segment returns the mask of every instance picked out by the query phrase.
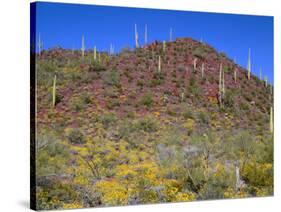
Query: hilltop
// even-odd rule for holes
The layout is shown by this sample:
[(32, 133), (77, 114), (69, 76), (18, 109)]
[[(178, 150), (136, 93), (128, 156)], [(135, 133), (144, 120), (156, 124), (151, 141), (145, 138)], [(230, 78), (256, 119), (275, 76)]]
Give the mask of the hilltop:
[[(273, 189), (272, 172), (272, 156), (273, 152), (272, 135), (270, 131), (270, 112), (273, 105), (273, 87), (254, 75), (249, 78), (246, 70), (224, 54), (218, 52), (210, 45), (188, 38), (179, 38), (174, 41), (165, 43), (156, 41), (143, 47), (135, 49), (124, 48), (117, 54), (88, 50), (81, 57), (81, 51), (58, 48), (43, 51), (37, 57), (36, 67), (37, 75), (37, 96), (38, 164), (42, 165), (37, 169), (41, 192), (41, 204), (46, 204), (45, 198), (54, 196), (49, 193), (59, 187), (67, 192), (69, 204), (74, 198), (77, 205), (66, 205), (59, 194), (55, 197), (57, 202), (47, 203), (49, 208), (84, 207), (90, 206), (180, 201), (189, 201), (197, 199), (209, 199), (272, 195)], [(223, 92), (220, 88), (221, 79), (219, 75), (223, 75)], [(237, 176), (236, 167), (242, 174)], [(55, 176), (50, 179), (49, 175)]]

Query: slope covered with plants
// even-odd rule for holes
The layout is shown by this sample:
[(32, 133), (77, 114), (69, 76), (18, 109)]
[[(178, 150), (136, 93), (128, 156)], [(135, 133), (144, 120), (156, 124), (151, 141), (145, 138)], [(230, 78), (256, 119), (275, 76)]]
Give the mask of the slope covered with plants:
[(171, 42), (157, 42), (134, 49), (124, 49), (117, 54), (82, 49), (82, 51), (58, 48), (42, 51), (37, 57), (36, 67), (37, 87), (37, 115), (36, 164), (38, 209), (71, 208), (152, 203), (202, 200), (206, 199), (235, 198), (273, 195), (273, 87), (264, 80), (253, 75), (230, 59), (223, 53), (219, 53), (210, 45), (187, 38), (181, 38)]

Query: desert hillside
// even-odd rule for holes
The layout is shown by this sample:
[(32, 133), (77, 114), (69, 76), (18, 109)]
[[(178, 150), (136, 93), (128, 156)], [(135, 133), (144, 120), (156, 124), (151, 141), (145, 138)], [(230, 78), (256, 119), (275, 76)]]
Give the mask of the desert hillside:
[(188, 38), (179, 38), (174, 41), (165, 43), (156, 41), (143, 47), (134, 49), (124, 48), (117, 54), (99, 51), (94, 49), (86, 50), (83, 56), (80, 50), (73, 50), (58, 48), (46, 50), (37, 55), (36, 67), (37, 133), (36, 145), (37, 155), (37, 200), (39, 209), (69, 208), (117, 205), (140, 204), (163, 202), (188, 201), (207, 199), (234, 198), (273, 195), (273, 86), (246, 70), (222, 52), (217, 52), (211, 45)]

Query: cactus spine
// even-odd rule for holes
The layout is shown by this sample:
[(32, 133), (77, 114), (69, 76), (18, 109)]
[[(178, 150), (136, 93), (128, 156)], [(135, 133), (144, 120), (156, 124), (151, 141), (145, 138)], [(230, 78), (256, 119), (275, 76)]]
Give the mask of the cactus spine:
[(82, 58), (84, 58), (85, 53), (85, 49), (84, 38), (84, 34), (82, 37), (82, 45), (81, 50), (82, 54)]
[(147, 45), (147, 25), (145, 25), (145, 37), (144, 35), (145, 41), (145, 45)]
[(248, 58), (248, 62), (247, 66), (248, 74), (248, 80), (250, 80), (251, 70), (251, 50), (249, 47)]
[(273, 133), (273, 109), (271, 106), (270, 111), (270, 133)]
[(96, 52), (97, 54), (96, 47), (97, 46), (94, 46), (94, 58), (95, 62), (97, 58)]
[(52, 106), (55, 107), (56, 103), (56, 74), (54, 77), (53, 83), (52, 98)]
[(138, 38), (137, 25), (136, 23), (135, 26), (135, 47), (138, 48), (139, 48)]
[(203, 62), (202, 64), (201, 71), (201, 75), (203, 79), (204, 77), (204, 73), (205, 69), (204, 71), (205, 67)]
[(159, 56), (158, 59), (158, 73), (162, 72), (161, 71), (161, 56)]
[(172, 36), (173, 30), (174, 29), (170, 28), (170, 42), (172, 42)]
[(43, 46), (43, 42), (42, 42), (40, 33), (39, 32), (38, 45), (38, 52), (40, 56), (41, 54), (41, 53)]

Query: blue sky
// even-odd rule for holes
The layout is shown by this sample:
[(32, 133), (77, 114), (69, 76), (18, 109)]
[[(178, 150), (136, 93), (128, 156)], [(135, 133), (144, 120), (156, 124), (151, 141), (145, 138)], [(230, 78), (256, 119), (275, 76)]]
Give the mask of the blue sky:
[(201, 39), (215, 48), (219, 51), (223, 51), (231, 58), (236, 58), (236, 62), (246, 68), (248, 53), (248, 49), (251, 48), (252, 68), (254, 74), (259, 75), (259, 69), (262, 68), (263, 75), (266, 75), (271, 83), (273, 82), (273, 17), (265, 16), (234, 15), (230, 14), (211, 13), (180, 11), (147, 9), (115, 7), (87, 5), (56, 3), (49, 3), (41, 2), (37, 4), (37, 21), (36, 25), (37, 31), (37, 40), (40, 33), (44, 49), (60, 46), (64, 48), (71, 48), (80, 49), (82, 34), (85, 38), (85, 45), (87, 49), (97, 46), (97, 50), (109, 51), (111, 42), (117, 51), (125, 47), (134, 47), (134, 23), (138, 25), (139, 41), (141, 45), (144, 43), (144, 29), (146, 23), (148, 28), (148, 42), (152, 42), (155, 40), (169, 40), (169, 30), (173, 27), (173, 38), (182, 37), (191, 37), (197, 40)]

